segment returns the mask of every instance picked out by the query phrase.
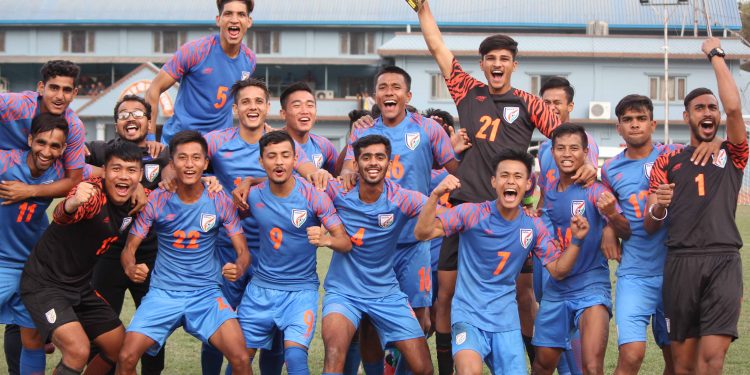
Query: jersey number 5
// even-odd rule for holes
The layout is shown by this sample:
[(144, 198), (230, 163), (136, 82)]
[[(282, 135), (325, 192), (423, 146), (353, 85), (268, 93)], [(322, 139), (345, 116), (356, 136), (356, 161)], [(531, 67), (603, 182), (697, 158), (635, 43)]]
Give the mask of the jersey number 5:
[(224, 86), (219, 86), (216, 96), (216, 98), (218, 102), (213, 104), (216, 109), (220, 109), (223, 108), (226, 103), (227, 99), (227, 93), (229, 89), (228, 87)]

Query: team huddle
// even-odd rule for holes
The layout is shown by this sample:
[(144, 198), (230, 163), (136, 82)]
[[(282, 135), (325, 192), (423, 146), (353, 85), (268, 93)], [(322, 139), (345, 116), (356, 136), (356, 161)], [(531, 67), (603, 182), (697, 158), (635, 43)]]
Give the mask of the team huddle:
[[(339, 152), (328, 139), (311, 133), (317, 118), (314, 92), (304, 82), (289, 85), (280, 96), (282, 130), (267, 126), (271, 98), (265, 82), (253, 77), (256, 57), (242, 42), (252, 23), (253, 0), (217, 0), (219, 33), (183, 45), (158, 73), (144, 97), (125, 95), (114, 105), (115, 140), (85, 142), (84, 124), (70, 108), (81, 68), (69, 61), (53, 60), (43, 66), (37, 91), (0, 94), (0, 291), (0, 324), (5, 324), (5, 358), (11, 373), (40, 374), (46, 369), (46, 353), (57, 348), (63, 355), (53, 374), (136, 374), (166, 373), (163, 346), (178, 326), (204, 343), (200, 353), (202, 374), (220, 374), (226, 357), (227, 373), (250, 374), (256, 357), (261, 374), (309, 374), (308, 349), (318, 328), (325, 348), (323, 374), (384, 374), (434, 374), (427, 337), (434, 334), (439, 374), (481, 374), (485, 364), (493, 374), (603, 374), (610, 320), (614, 314), (619, 354), (615, 374), (637, 374), (645, 357), (648, 324), (664, 356), (664, 374), (721, 374), (728, 346), (736, 339), (742, 293), (741, 240), (734, 217), (749, 152), (739, 93), (717, 38), (708, 38), (701, 47), (715, 72), (718, 93), (699, 87), (686, 95), (684, 117), (691, 130), (690, 145), (660, 144), (651, 139), (656, 126), (651, 99), (637, 94), (626, 95), (616, 106), (617, 130), (627, 148), (599, 168), (596, 140), (580, 125), (569, 122), (575, 90), (567, 79), (555, 76), (542, 84), (539, 97), (512, 87), (518, 43), (501, 34), (487, 37), (478, 48), (485, 83), (469, 75), (445, 45), (427, 1), (413, 3), (427, 45), (440, 70), (460, 116), (460, 131), (449, 112), (432, 109), (421, 114), (411, 106), (411, 76), (398, 66), (384, 66), (374, 77), (376, 107), (371, 111), (354, 111), (346, 147)], [(155, 136), (160, 94), (180, 82), (174, 113), (164, 124), (160, 143)], [(316, 253), (332, 250), (320, 308)], [(137, 309), (126, 328), (119, 319), (127, 290)], [(538, 149), (538, 170), (528, 149), (535, 129), (548, 138)], [(613, 307), (609, 261), (619, 262)], [(719, 101), (726, 115), (726, 139), (717, 138), (722, 117)], [(49, 223), (46, 211), (57, 197), (61, 197)]]

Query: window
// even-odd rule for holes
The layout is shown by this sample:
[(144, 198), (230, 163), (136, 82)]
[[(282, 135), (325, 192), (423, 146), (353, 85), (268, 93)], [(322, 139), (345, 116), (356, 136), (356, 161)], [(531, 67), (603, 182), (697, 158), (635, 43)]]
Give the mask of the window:
[(4, 31), (0, 31), (0, 52), (5, 52), (5, 33)]
[(176, 31), (155, 31), (153, 34), (154, 53), (166, 53), (170, 54), (173, 53), (186, 42), (187, 34), (183, 31), (180, 32)]
[(280, 32), (266, 31), (255, 31), (248, 34), (248, 40), (247, 45), (257, 54), (276, 54), (280, 53)]
[(531, 80), (531, 84), (530, 91), (533, 95), (540, 95), (540, 90), (542, 86), (549, 78), (556, 77), (567, 77), (563, 74), (537, 74), (530, 76)]
[(341, 43), (340, 48), (341, 54), (348, 55), (356, 55), (375, 54), (375, 34), (370, 32), (344, 32), (340, 34), (340, 41)]
[(74, 30), (69, 31), (63, 31), (62, 36), (62, 52), (75, 53), (89, 53), (95, 51), (95, 35), (94, 31)]
[(431, 75), (431, 100), (447, 100), (451, 99), (450, 93), (448, 89), (444, 78), (441, 73), (436, 73)]
[[(667, 89), (670, 101), (675, 100), (684, 100), (686, 93), (686, 76), (676, 76), (674, 77), (670, 76), (668, 82)], [(649, 97), (653, 100), (664, 101), (664, 76), (649, 76)]]

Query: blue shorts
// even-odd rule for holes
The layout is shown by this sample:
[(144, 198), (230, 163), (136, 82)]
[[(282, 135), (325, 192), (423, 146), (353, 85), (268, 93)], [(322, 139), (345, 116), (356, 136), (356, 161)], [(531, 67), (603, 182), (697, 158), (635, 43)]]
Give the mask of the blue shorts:
[[(230, 306), (236, 309), (242, 300), (246, 288), (251, 279), (252, 273), (252, 267), (248, 266), (244, 275), (237, 280), (232, 282), (222, 277), (221, 290)], [(227, 248), (220, 246), (216, 246), (216, 254), (222, 268), (227, 263), (234, 262), (236, 259), (236, 252), (233, 247)]]
[(527, 373), (525, 348), (520, 329), (503, 332), (490, 332), (482, 330), (467, 323), (459, 322), (453, 324), (451, 329), (453, 341), (452, 350), (453, 357), (462, 350), (470, 350), (478, 353), (490, 369), (493, 374), (523, 374)]
[(597, 293), (593, 293), (584, 297), (562, 301), (557, 301), (543, 300), (540, 305), (534, 325), (535, 327), (532, 343), (535, 346), (570, 349), (570, 336), (572, 331), (578, 327), (581, 314), (588, 308), (598, 305), (606, 307), (611, 317), (611, 299), (610, 294), (607, 290), (602, 290)]
[(239, 307), (238, 312), (239, 319), (246, 342), (247, 348), (260, 349), (271, 349), (273, 340), (277, 329), (283, 332), (285, 341), (290, 341), (308, 347), (313, 338), (316, 324), (319, 297), (317, 289), (313, 290), (285, 291), (260, 287), (252, 283), (247, 286), (246, 295)]
[(4, 268), (0, 270), (0, 324), (14, 324), (26, 328), (34, 328), (36, 327), (20, 297), (20, 280), (23, 269), (16, 269)]
[(540, 260), (535, 256), (532, 257), (533, 263), (533, 287), (535, 298), (537, 302), (541, 302), (543, 297), (543, 293), (544, 287), (550, 277), (549, 273)]
[(323, 317), (333, 313), (339, 313), (351, 321), (355, 328), (358, 327), (363, 314), (368, 315), (378, 334), (381, 344), (384, 349), (394, 342), (417, 338), (424, 338), (424, 333), (411, 308), (408, 303), (407, 297), (402, 293), (398, 293), (379, 298), (364, 298), (349, 296), (332, 292), (326, 292), (323, 302)]
[(406, 246), (398, 245), (394, 258), (394, 270), (397, 276), (401, 290), (407, 295), (410, 305), (414, 308), (428, 307), (432, 305), (432, 273), (430, 249), (430, 241), (422, 241)]
[(654, 276), (648, 277), (640, 276), (624, 275), (617, 278), (615, 306), (615, 320), (618, 337), (618, 345), (634, 342), (647, 342), (647, 336), (646, 332), (649, 322), (651, 321), (653, 334), (657, 344), (662, 347), (670, 343), (667, 332), (662, 300), (662, 276)]
[(148, 349), (147, 353), (153, 356), (157, 354), (171, 333), (181, 325), (185, 331), (205, 343), (209, 343), (210, 338), (225, 321), (236, 318), (236, 313), (227, 303), (218, 287), (211, 287), (193, 291), (170, 291), (157, 288), (152, 286), (137, 309), (128, 327), (127, 332), (136, 332), (147, 336), (157, 343)]

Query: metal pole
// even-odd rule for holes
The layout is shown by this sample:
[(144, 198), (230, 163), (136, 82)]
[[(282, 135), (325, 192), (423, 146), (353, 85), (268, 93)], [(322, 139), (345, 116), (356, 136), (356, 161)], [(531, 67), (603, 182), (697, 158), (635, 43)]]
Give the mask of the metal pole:
[(698, 26), (699, 20), (698, 22), (699, 14), (699, 7), (698, 5), (697, 0), (693, 2), (694, 10), (694, 37), (698, 37)]
[(669, 82), (668, 55), (669, 53), (668, 38), (668, 18), (669, 16), (667, 7), (665, 3), (664, 8), (664, 85), (663, 89), (664, 95), (664, 144), (670, 144), (669, 135)]
[(712, 37), (712, 33), (711, 22), (707, 1), (703, 0), (703, 8), (704, 14), (706, 21), (707, 33), (708, 37)]

